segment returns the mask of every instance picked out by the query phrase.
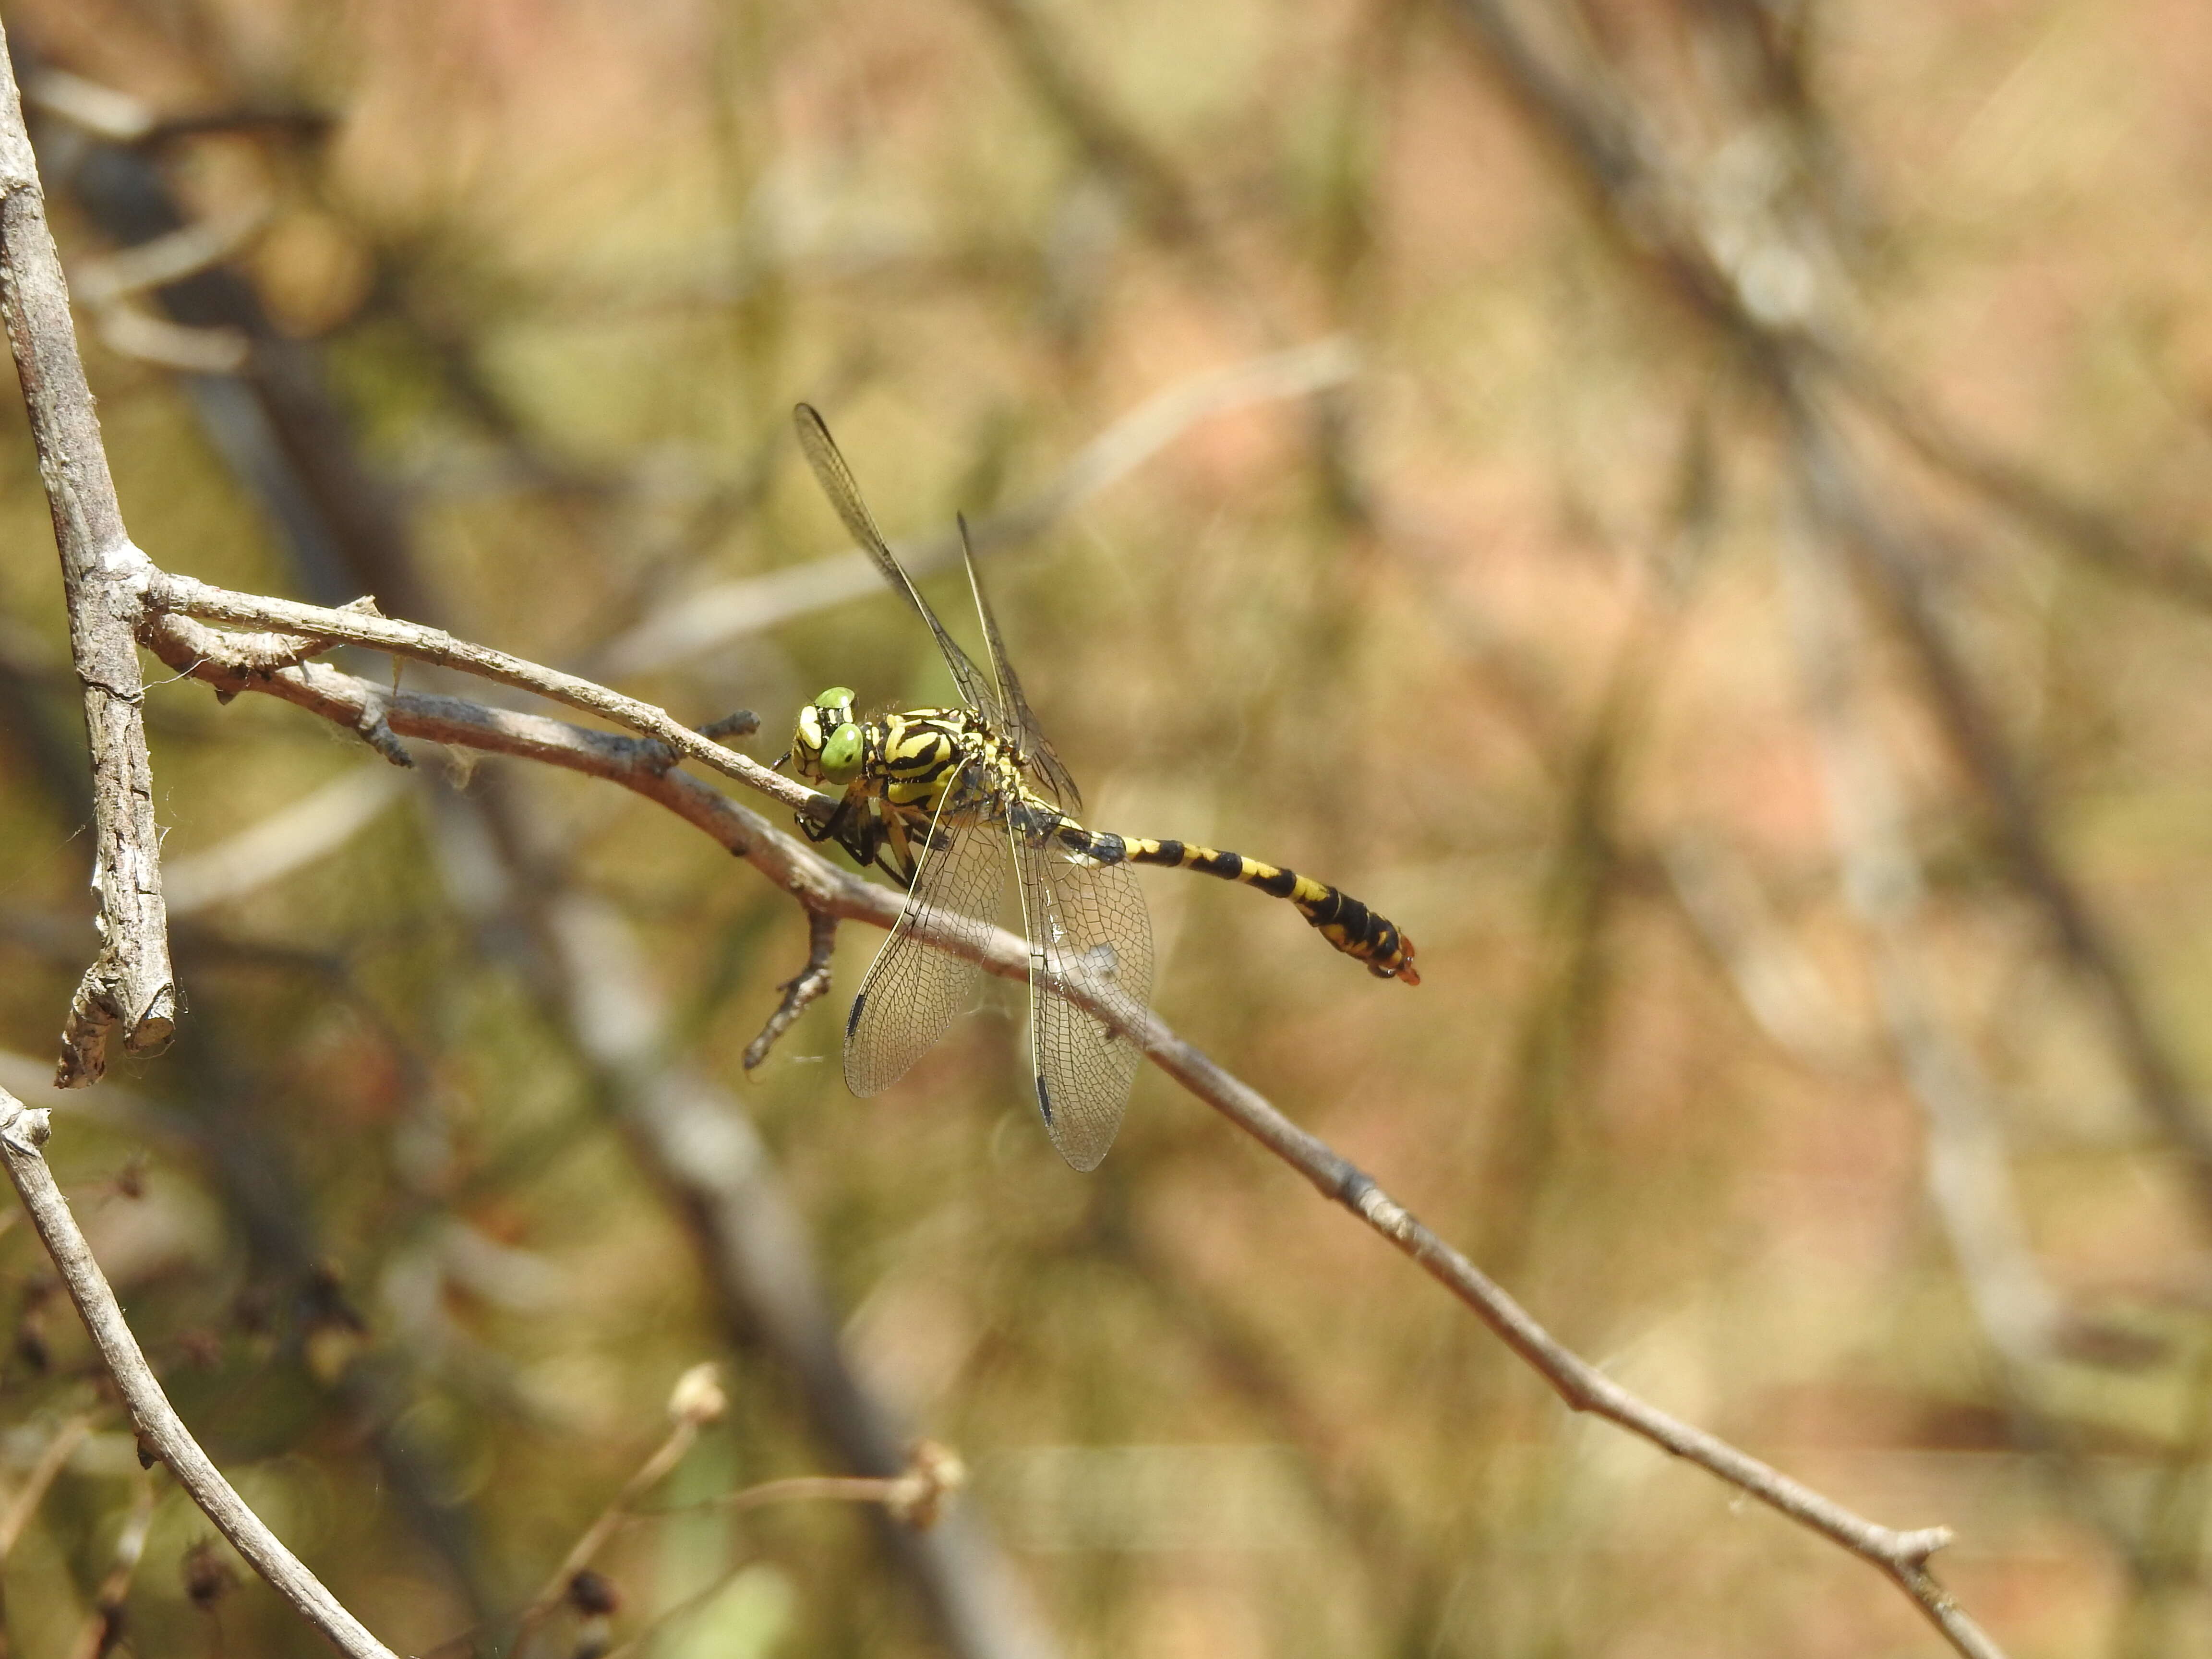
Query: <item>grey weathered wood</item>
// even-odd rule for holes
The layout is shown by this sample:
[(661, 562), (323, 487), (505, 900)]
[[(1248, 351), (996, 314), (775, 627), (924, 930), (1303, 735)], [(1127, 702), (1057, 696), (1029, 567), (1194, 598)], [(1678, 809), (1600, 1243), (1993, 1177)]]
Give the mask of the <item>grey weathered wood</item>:
[(243, 1501), (197, 1442), (171, 1405), (125, 1319), (116, 1297), (94, 1259), (43, 1156), (51, 1126), (47, 1110), (29, 1109), (0, 1089), (0, 1158), (145, 1445), (165, 1463), (196, 1503), (258, 1572), (349, 1659), (395, 1659), (392, 1652), (355, 1618)]
[(50, 231), (17, 89), (0, 35), (0, 307), (25, 400), (60, 554), (76, 671), (82, 692), (94, 791), (94, 888), (99, 896), (100, 950), (79, 986), (66, 1021), (58, 1081), (64, 1087), (88, 1083), (101, 1075), (116, 1035), (132, 1054), (157, 1052), (172, 1036), (179, 1004), (169, 957), (143, 711), (143, 687), (134, 638), (147, 560), (126, 534), (76, 339), (63, 270)]

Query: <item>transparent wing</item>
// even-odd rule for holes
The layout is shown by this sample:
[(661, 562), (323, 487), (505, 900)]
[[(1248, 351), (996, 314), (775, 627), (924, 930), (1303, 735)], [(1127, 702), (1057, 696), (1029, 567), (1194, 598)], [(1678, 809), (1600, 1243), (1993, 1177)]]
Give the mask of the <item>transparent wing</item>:
[(992, 682), (954, 641), (891, 552), (865, 503), (854, 475), (818, 412), (803, 402), (794, 407), (794, 421), (800, 446), (821, 487), (857, 544), (870, 554), (890, 586), (903, 597), (932, 630), (963, 700), (996, 726), (1004, 717)]
[(965, 568), (981, 623), (1003, 711), (1019, 757), (1030, 766), (1054, 804), (1073, 815), (1081, 812), (1081, 795), (1059, 755), (1042, 731), (1006, 654), (1003, 641), (977, 570), (966, 520), (963, 516), (957, 518)]
[(1143, 1049), (1080, 1003), (1086, 997), (1135, 1025), (1141, 1025), (1152, 987), (1152, 951), (1147, 912), (1133, 871), (1126, 865), (1097, 866), (1073, 863), (1060, 847), (1008, 826), (1020, 878), (1030, 957), (1032, 1051), (1038, 1103), (1054, 1146), (1074, 1169), (1087, 1172), (1103, 1160), (1121, 1121)]
[(953, 938), (981, 944), (996, 927), (1003, 906), (1006, 855), (1001, 825), (986, 818), (977, 803), (953, 806), (951, 791), (933, 827), (903, 912), (869, 969), (848, 1018), (842, 1064), (848, 1087), (856, 1097), (872, 1097), (896, 1081), (937, 1042), (951, 1022), (974, 1002), (980, 970), (975, 963), (927, 943), (921, 934), (939, 927)]

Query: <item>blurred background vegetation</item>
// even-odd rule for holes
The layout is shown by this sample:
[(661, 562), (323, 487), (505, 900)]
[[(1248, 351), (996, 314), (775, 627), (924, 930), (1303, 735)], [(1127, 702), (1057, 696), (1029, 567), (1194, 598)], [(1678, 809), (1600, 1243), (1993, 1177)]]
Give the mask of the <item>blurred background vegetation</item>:
[[(2208, 14), (2179, 3), (1722, 0), (719, 3), (715, 0), (18, 0), (5, 9), (128, 521), (165, 567), (229, 586), (383, 610), (610, 680), (696, 723), (750, 707), (772, 759), (796, 705), (833, 682), (890, 705), (948, 694), (924, 631), (884, 593), (792, 577), (842, 546), (787, 435), (795, 398), (824, 407), (895, 539), (981, 520), (1015, 661), (1103, 828), (1231, 846), (1342, 883), (1419, 940), (1420, 988), (1371, 982), (1276, 905), (1223, 884), (1149, 873), (1166, 1019), (1362, 1164), (1620, 1380), (1887, 1523), (1957, 1528), (1939, 1570), (2014, 1656), (2204, 1652), (2212, 1375), (2208, 987), (2212, 568), (2196, 554), (2212, 425), (2212, 315), (2204, 307)], [(1097, 1176), (1066, 1170), (1026, 1103), (1017, 989), (1003, 987), (895, 1092), (856, 1103), (837, 1077), (842, 1012), (877, 939), (847, 929), (837, 985), (750, 1078), (738, 1061), (806, 949), (797, 907), (693, 830), (615, 788), (420, 747), (411, 775), (294, 708), (164, 682), (148, 702), (188, 1015), (175, 1049), (63, 1103), (55, 1160), (183, 1413), (266, 1517), (395, 1648), (483, 1652), (655, 1443), (676, 1376), (717, 1358), (732, 1407), (653, 1500), (672, 1508), (778, 1476), (883, 1465), (916, 1431), (957, 1447), (973, 1473), (956, 1525), (919, 1543), (831, 1506), (678, 1512), (622, 1529), (601, 1565), (623, 1598), (612, 1632), (669, 1654), (1846, 1655), (1935, 1652), (1936, 1638), (1866, 1566), (1554, 1400), (1437, 1288), (1155, 1075)], [(320, 1651), (258, 1583), (191, 1596), (209, 1528), (176, 1491), (149, 1484), (33, 1239), (0, 1237), (0, 1475), (16, 1491), (58, 1443), (70, 1456), (5, 1564), (9, 1650), (80, 1653), (124, 1534), (153, 1506), (120, 1641), (139, 1653)], [(0, 411), (0, 1079), (34, 1103), (88, 952), (85, 764), (44, 498), (15, 409)]]

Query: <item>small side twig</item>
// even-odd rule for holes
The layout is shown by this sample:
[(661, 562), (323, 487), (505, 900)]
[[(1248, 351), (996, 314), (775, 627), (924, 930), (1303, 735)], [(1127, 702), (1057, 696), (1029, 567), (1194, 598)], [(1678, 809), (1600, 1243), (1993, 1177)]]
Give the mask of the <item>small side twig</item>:
[[(841, 1321), (816, 1259), (806, 1224), (745, 1104), (702, 1068), (684, 1060), (649, 960), (629, 923), (605, 901), (552, 877), (520, 881), (514, 887), (543, 963), (528, 975), (548, 994), (548, 1014), (565, 1030), (642, 1169), (672, 1196), (731, 1341), (770, 1356), (793, 1382), (823, 1449), (848, 1475), (895, 1480), (912, 1468), (900, 1414), (854, 1369), (840, 1340)], [(898, 1524), (873, 1528), (879, 1543), (918, 1592), (921, 1607), (946, 1654), (963, 1659), (1050, 1659), (1060, 1647), (978, 1516), (956, 1514), (926, 1531)], [(901, 896), (888, 888), (839, 874), (797, 839), (772, 830), (730, 799), (679, 770), (655, 775), (638, 767), (628, 774), (629, 786), (674, 809), (807, 904), (884, 927), (896, 919)]]
[(235, 634), (211, 628), (188, 617), (161, 615), (148, 618), (141, 629), (151, 648), (155, 639), (228, 672), (266, 676), (283, 667), (297, 665), (333, 648), (334, 641), (307, 635), (278, 633)]
[(696, 727), (701, 735), (719, 741), (730, 738), (751, 736), (760, 729), (759, 715), (749, 709), (739, 709)]
[[(577, 1540), (542, 1587), (514, 1619), (515, 1632), (511, 1652), (524, 1654), (535, 1631), (565, 1603), (595, 1614), (611, 1611), (616, 1599), (611, 1587), (590, 1565), (612, 1534), (634, 1516), (635, 1501), (665, 1478), (692, 1448), (702, 1428), (719, 1419), (727, 1407), (713, 1363), (702, 1363), (686, 1370), (672, 1389), (668, 1407), (672, 1429)], [(449, 1637), (429, 1650), (430, 1657), (472, 1647), (486, 1627), (478, 1626)]]
[(913, 1447), (908, 1468), (894, 1477), (805, 1476), (771, 1480), (689, 1504), (634, 1512), (630, 1519), (642, 1521), (681, 1514), (714, 1511), (738, 1512), (787, 1502), (829, 1501), (879, 1504), (900, 1523), (925, 1529), (933, 1523), (945, 1499), (966, 1483), (966, 1471), (958, 1455), (938, 1443), (923, 1439)]
[[(655, 740), (669, 752), (663, 764), (687, 757), (801, 811), (816, 810), (817, 793), (686, 726), (657, 706), (623, 696), (595, 682), (458, 638), (442, 629), (384, 617), (364, 602), (332, 609), (233, 592), (151, 568), (140, 581), (143, 601), (149, 611), (313, 636), (433, 664), (508, 685), (589, 712)], [(147, 644), (167, 659), (176, 641), (149, 629)], [(385, 693), (383, 702), (396, 702), (398, 693)], [(372, 725), (385, 722), (380, 710)]]
[(831, 960), (835, 947), (838, 917), (827, 908), (808, 907), (809, 950), (807, 962), (799, 975), (779, 985), (783, 997), (761, 1031), (745, 1050), (741, 1061), (747, 1073), (756, 1069), (766, 1058), (775, 1042), (804, 1011), (829, 991), (831, 984)]
[(114, 1380), (142, 1440), (165, 1463), (196, 1503), (260, 1575), (349, 1659), (395, 1659), (392, 1652), (349, 1613), (243, 1501), (192, 1437), (160, 1387), (41, 1152), (51, 1132), (47, 1110), (29, 1109), (0, 1089), (0, 1157), (110, 1376)]

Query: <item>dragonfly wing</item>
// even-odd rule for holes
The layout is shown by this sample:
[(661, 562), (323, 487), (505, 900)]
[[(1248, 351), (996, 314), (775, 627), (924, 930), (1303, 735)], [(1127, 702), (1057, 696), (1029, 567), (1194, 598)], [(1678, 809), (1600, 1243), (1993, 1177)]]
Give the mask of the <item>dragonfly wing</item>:
[(982, 626), (1000, 702), (1020, 756), (1031, 766), (1055, 805), (1073, 815), (1081, 812), (1081, 796), (1065, 765), (1038, 724), (1006, 653), (1002, 637), (977, 571), (965, 516), (957, 519), (964, 566)]
[(850, 468), (818, 412), (803, 402), (794, 408), (794, 421), (800, 446), (821, 487), (855, 542), (870, 555), (890, 586), (903, 598), (931, 629), (963, 700), (996, 726), (1003, 716), (992, 682), (949, 634), (890, 549), (866, 504)]
[(1054, 1146), (1074, 1169), (1088, 1172), (1103, 1159), (1118, 1130), (1143, 1051), (1139, 1040), (1125, 1035), (1082, 1003), (1091, 1000), (1139, 1030), (1146, 1018), (1153, 969), (1149, 918), (1133, 873), (1126, 864), (1099, 866), (1072, 861), (1056, 845), (1009, 826), (1021, 883), (1030, 957), (1032, 1050), (1037, 1099)]
[(978, 805), (951, 805), (956, 792), (948, 792), (946, 806), (940, 808), (902, 915), (868, 971), (848, 1021), (842, 1064), (848, 1087), (856, 1097), (872, 1097), (896, 1081), (937, 1042), (953, 1018), (974, 1004), (980, 970), (975, 963), (939, 948), (923, 937), (933, 931), (980, 945), (995, 928), (1003, 903), (1006, 854), (1000, 824), (986, 818)]

